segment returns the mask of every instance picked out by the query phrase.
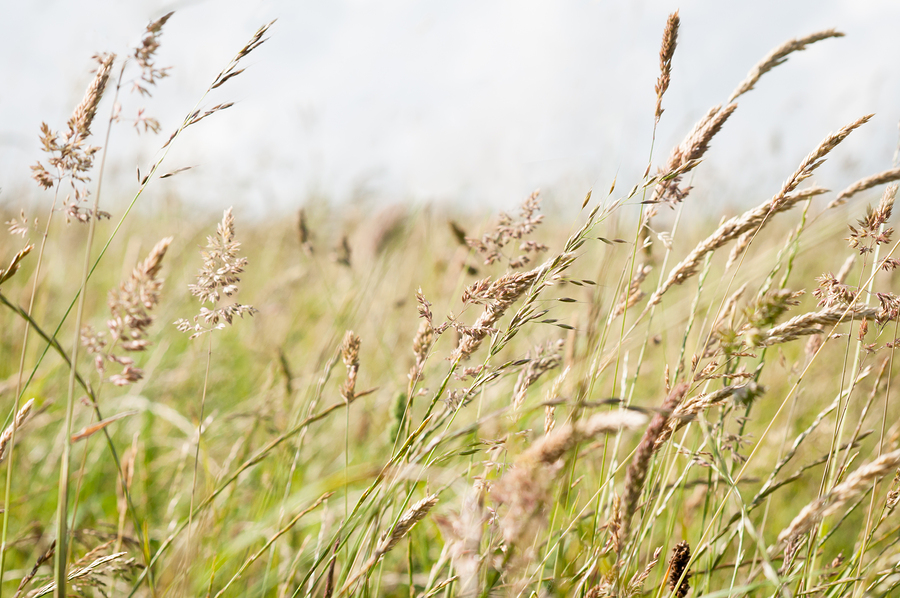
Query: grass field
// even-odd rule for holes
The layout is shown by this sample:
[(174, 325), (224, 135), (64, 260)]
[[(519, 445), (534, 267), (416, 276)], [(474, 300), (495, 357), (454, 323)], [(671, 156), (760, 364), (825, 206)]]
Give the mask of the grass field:
[[(768, 56), (672, 150), (656, 148), (644, 177), (569, 200), (571, 217), (542, 217), (540, 193), (524, 198), (520, 211), (488, 217), (428, 206), (383, 208), (366, 202), (341, 207), (310, 201), (288, 219), (245, 223), (239, 206), (209, 215), (173, 201), (164, 211), (141, 205), (146, 190), (178, 167), (164, 161), (182, 131), (229, 107), (201, 99), (174, 134), (145, 138), (162, 146), (152, 165), (141, 165), (131, 204), (109, 203), (102, 191), (109, 127), (128, 126), (124, 114), (100, 115), (134, 84), (151, 93), (167, 72), (153, 61), (167, 17), (148, 25), (141, 46), (126, 56), (99, 55), (95, 78), (66, 127), (45, 126), (33, 176), (43, 195), (25, 211), (7, 203), (0, 280), (0, 393), (7, 416), (0, 442), (4, 487), (0, 589), (3, 595), (206, 596), (828, 596), (896, 596), (900, 590), (900, 524), (894, 511), (900, 498), (900, 426), (892, 381), (900, 304), (892, 270), (900, 263), (889, 222), (900, 171), (895, 165), (838, 193), (815, 187), (815, 171), (868, 116), (829, 134), (797, 164), (784, 164), (784, 186), (766, 190), (746, 212), (704, 216), (689, 194), (696, 168), (744, 94), (795, 51), (840, 34), (830, 30), (787, 42)], [(677, 12), (665, 24), (655, 120), (660, 120), (678, 34)], [(224, 89), (267, 34), (264, 26), (209, 86)], [(136, 123), (151, 133), (159, 124), (141, 113)]]

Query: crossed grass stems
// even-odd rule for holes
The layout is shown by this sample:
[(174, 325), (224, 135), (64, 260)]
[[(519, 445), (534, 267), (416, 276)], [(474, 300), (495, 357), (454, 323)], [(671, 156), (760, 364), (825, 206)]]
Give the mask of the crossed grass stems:
[[(895, 469), (900, 457), (896, 451), (880, 454), (873, 462), (845, 478), (850, 452), (861, 438), (859, 426), (845, 443), (844, 430), (850, 394), (866, 372), (861, 367), (864, 352), (862, 329), (852, 363), (848, 366), (851, 344), (848, 338), (840, 391), (835, 400), (796, 441), (790, 452), (779, 462), (755, 498), (747, 505), (737, 490), (757, 452), (770, 433), (777, 418), (789, 404), (794, 409), (794, 399), (804, 376), (818, 357), (824, 344), (819, 345), (771, 418), (761, 438), (739, 468), (725, 456), (722, 441), (724, 414), (740, 405), (736, 403), (724, 410), (718, 422), (707, 422), (703, 413), (739, 396), (746, 406), (744, 418), (749, 417), (765, 357), (754, 372), (745, 372), (739, 367), (741, 358), (751, 356), (751, 350), (767, 351), (769, 347), (803, 337), (833, 337), (839, 325), (850, 320), (875, 321), (882, 325), (896, 320), (897, 301), (887, 294), (880, 295), (881, 307), (867, 307), (877, 272), (893, 267), (895, 244), (885, 258), (879, 258), (880, 245), (891, 241), (885, 226), (896, 189), (887, 190), (876, 215), (860, 225), (865, 234), (857, 236), (871, 273), (851, 288), (838, 278), (823, 292), (825, 309), (794, 318), (777, 327), (773, 324), (791, 306), (794, 299), (785, 288), (799, 242), (813, 198), (826, 191), (815, 187), (799, 190), (799, 186), (850, 133), (870, 119), (867, 115), (827, 137), (801, 164), (774, 197), (742, 215), (726, 221), (659, 280), (642, 311), (627, 325), (628, 312), (646, 297), (640, 287), (648, 272), (638, 264), (639, 251), (654, 244), (652, 223), (659, 207), (666, 204), (677, 208), (675, 235), (684, 200), (691, 190), (682, 181), (700, 162), (712, 139), (737, 108), (736, 100), (754, 87), (762, 75), (784, 62), (789, 55), (821, 40), (842, 35), (830, 29), (781, 45), (756, 66), (728, 99), (725, 106), (712, 108), (674, 151), (658, 174), (650, 177), (649, 168), (643, 180), (622, 198), (613, 199), (615, 185), (610, 190), (609, 197), (590, 208), (582, 225), (568, 239), (560, 252), (530, 271), (509, 273), (493, 281), (484, 280), (469, 286), (464, 297), (465, 303), (484, 306), (482, 313), (471, 327), (454, 318), (436, 326), (424, 293), (419, 298), (420, 314), (427, 323), (416, 350), (417, 363), (410, 375), (406, 399), (398, 413), (397, 431), (390, 458), (352, 506), (346, 505), (344, 520), (322, 545), (333, 548), (319, 551), (293, 595), (322, 586), (325, 596), (350, 594), (360, 589), (384, 556), (396, 547), (436, 505), (447, 484), (413, 504), (418, 485), (409, 481), (409, 472), (417, 467), (426, 472), (447, 456), (438, 452), (452, 440), (464, 439), (484, 424), (510, 412), (513, 405), (482, 415), (484, 392), (490, 385), (524, 364), (518, 360), (493, 366), (493, 361), (528, 323), (553, 324), (572, 333), (576, 328), (545, 318), (549, 310), (542, 308), (549, 289), (568, 283), (590, 287), (594, 281), (569, 279), (564, 275), (577, 260), (597, 226), (605, 223), (624, 206), (640, 205), (640, 214), (627, 267), (622, 269), (614, 295), (622, 306), (621, 313), (611, 311), (603, 327), (592, 326), (585, 332), (590, 353), (589, 365), (577, 383), (576, 401), (569, 421), (556, 427), (552, 403), (559, 398), (552, 395), (546, 405), (545, 435), (534, 443), (497, 482), (507, 484), (507, 498), (499, 501), (500, 508), (522, 507), (526, 518), (543, 511), (523, 502), (527, 488), (539, 471), (552, 477), (554, 469), (565, 465), (568, 488), (575, 485), (575, 465), (586, 444), (601, 452), (606, 474), (602, 483), (590, 499), (560, 532), (556, 520), (573, 507), (569, 493), (553, 507), (550, 525), (535, 522), (530, 542), (526, 542), (521, 530), (505, 530), (507, 543), (501, 549), (502, 556), (493, 573), (484, 572), (484, 562), (475, 566), (476, 579), (486, 576), (480, 594), (487, 594), (499, 584), (519, 593), (545, 579), (550, 558), (559, 559), (562, 544), (583, 516), (592, 519), (592, 549), (574, 578), (574, 591), (581, 595), (598, 596), (640, 593), (653, 565), (660, 559), (658, 549), (643, 568), (638, 567), (640, 547), (654, 533), (650, 514), (662, 515), (692, 467), (685, 468), (666, 493), (659, 490), (657, 480), (669, 479), (675, 472), (675, 459), (682, 450), (696, 458), (706, 446), (712, 455), (706, 464), (717, 474), (709, 480), (711, 488), (725, 483), (725, 495), (718, 505), (708, 504), (703, 517), (709, 521), (693, 550), (682, 546), (677, 559), (673, 556), (666, 576), (668, 583), (658, 585), (657, 597), (667, 591), (680, 597), (688, 592), (688, 581), (701, 556), (707, 555), (709, 572), (721, 566), (729, 545), (737, 536), (738, 546), (729, 592), (751, 592), (757, 585), (735, 586), (747, 542), (756, 547), (749, 567), (761, 573), (778, 594), (788, 595), (788, 584), (797, 583), (799, 592), (816, 590), (818, 549), (831, 534), (823, 526), (824, 517), (867, 494), (871, 486), (870, 520), (874, 512), (874, 480)], [(245, 472), (273, 453), (276, 448), (299, 435), (305, 435), (310, 426), (349, 406), (370, 392), (355, 390), (359, 367), (360, 337), (347, 333), (340, 354), (348, 373), (341, 390), (342, 400), (315, 411), (324, 385), (330, 377), (338, 356), (328, 361), (306, 415), (249, 457), (222, 479), (207, 497), (192, 505), (188, 514), (151, 555), (149, 538), (143, 536), (143, 524), (131, 500), (124, 468), (106, 427), (101, 427), (117, 470), (142, 551), (143, 567), (132, 588), (132, 596), (146, 579), (154, 593), (154, 566), (186, 528), (190, 536), (193, 521)], [(817, 500), (801, 511), (793, 523), (781, 533), (776, 544), (768, 547), (748, 517), (750, 512), (764, 503), (768, 511), (770, 494), (797, 478), (779, 482), (774, 479), (796, 451), (797, 446), (832, 412), (839, 414)], [(664, 293), (696, 276), (698, 284), (674, 371), (665, 373), (668, 397), (661, 409), (650, 413), (652, 417), (626, 422), (614, 419), (629, 411), (647, 349), (651, 344), (650, 324)], [(760, 317), (741, 328), (729, 327), (741, 289), (728, 298), (749, 247), (774, 215), (802, 205), (801, 225), (793, 231), (766, 280), (755, 304)], [(40, 359), (51, 349), (60, 354), (69, 366), (70, 374), (64, 438), (71, 437), (75, 384), (89, 395), (98, 422), (103, 422), (95, 391), (77, 372), (79, 338), (74, 342), (71, 357), (55, 338), (76, 302), (76, 334), (80, 334), (85, 293), (79, 291), (56, 329), (48, 334), (31, 316), (34, 298), (27, 309), (18, 307), (1, 294), (0, 299), (47, 343)], [(85, 265), (81, 286), (82, 291), (136, 202), (158, 171), (172, 143), (185, 128), (231, 105), (223, 103), (202, 113), (195, 107), (163, 147), (160, 156), (140, 182), (139, 189), (96, 259), (90, 259), (94, 223), (100, 218), (99, 203), (106, 143), (103, 150), (94, 205), (90, 211), (74, 206), (72, 215), (89, 223)], [(685, 367), (690, 332), (700, 311), (701, 292), (711, 269), (712, 254), (732, 241), (737, 241), (727, 267), (735, 265), (722, 300), (713, 314), (712, 324), (697, 340), (690, 367)], [(418, 426), (413, 423), (414, 401), (418, 395), (417, 383), (438, 339), (452, 327), (460, 339), (450, 356), (450, 364), (435, 391), (430, 391)], [(69, 457), (70, 443), (66, 441), (61, 471), (55, 573), (55, 581), (40, 591), (64, 594), (70, 572), (67, 567)], [(587, 405), (583, 398), (597, 394), (602, 374), (610, 371), (613, 383), (622, 376), (625, 381), (619, 402), (628, 411), (613, 411), (597, 420), (579, 418)], [(662, 115), (662, 99), (668, 87), (680, 20), (675, 12), (667, 23), (660, 58), (661, 71), (657, 86), (656, 124)], [(261, 550), (254, 553), (216, 594), (221, 595), (296, 522), (327, 499), (328, 492), (312, 502), (268, 540)], [(858, 553), (850, 559), (848, 567), (856, 566), (857, 574), (823, 589), (835, 596), (849, 584), (854, 594), (864, 591), (860, 583), (866, 544), (873, 541), (876, 525), (872, 527)], [(207, 90), (196, 106), (202, 105), (207, 94), (241, 72), (237, 63), (263, 41), (268, 25), (260, 29)], [(836, 207), (862, 191), (900, 178), (900, 172), (895, 168), (862, 180), (838, 195), (829, 207)], [(471, 370), (472, 381), (462, 390), (450, 391), (450, 385), (463, 363), (487, 341), (483, 364)], [(634, 371), (629, 374), (623, 361), (623, 349), (643, 322), (647, 328)], [(114, 56), (101, 57), (101, 69), (87, 97), (92, 98), (78, 114), (95, 111), (104, 87), (96, 82), (109, 74)], [(697, 420), (702, 434), (701, 445), (691, 450), (671, 440), (675, 432)], [(643, 424), (647, 419), (651, 420), (638, 446), (628, 455), (619, 459), (620, 447), (626, 436), (621, 432)], [(439, 569), (435, 563), (425, 596), (441, 590), (450, 593), (454, 583), (468, 588), (459, 574), (437, 582)], [(476, 397), (480, 397), (475, 421), (460, 428), (454, 428), (457, 418)], [(474, 500), (467, 508), (476, 509), (489, 489), (475, 475)], [(395, 514), (377, 541), (367, 529), (377, 525), (393, 507)], [(790, 566), (807, 533), (808, 553), (799, 570)], [(6, 505), (10, 498), (9, 481), (11, 477), (16, 426), (12, 424), (7, 480)], [(723, 525), (721, 515), (732, 496), (740, 511)], [(89, 133), (89, 127), (79, 133), (77, 117), (70, 142), (77, 149)], [(517, 387), (517, 394), (524, 392), (544, 373), (538, 368)], [(13, 413), (19, 412), (19, 401), (40, 364), (40, 360), (24, 383), (20, 384)], [(546, 546), (543, 558), (538, 558), (531, 569), (520, 558)], [(624, 469), (626, 476), (621, 502), (615, 494), (614, 480)], [(610, 550), (597, 549), (593, 536), (605, 529)], [(338, 584), (334, 578), (338, 554), (348, 560)], [(498, 236), (500, 247), (514, 239), (519, 242), (526, 232)], [(661, 234), (665, 250), (661, 268), (664, 273), (673, 249)], [(533, 256), (508, 260), (510, 267), (524, 267)], [(728, 383), (722, 390), (708, 391), (711, 381), (723, 379)], [(616, 317), (622, 317), (618, 343), (612, 337)], [(519, 306), (503, 328), (499, 323), (515, 305)], [(785, 555), (782, 570), (775, 567), (774, 558)], [(611, 506), (610, 516), (604, 524), (600, 514)], [(884, 445), (885, 430), (883, 421), (878, 453)], [(581, 206), (585, 209), (593, 202), (590, 192)], [(395, 506), (391, 498), (399, 492), (404, 498)], [(552, 370), (556, 362), (549, 360), (541, 367)], [(4, 512), (4, 544), (6, 548), (7, 516)], [(727, 537), (717, 554), (714, 543)], [(542, 542), (539, 535), (545, 526), (549, 535)], [(198, 448), (203, 422), (202, 415), (198, 424)], [(451, 566), (464, 565), (463, 553)], [(517, 579), (512, 579), (514, 567), (522, 567)], [(535, 254), (542, 248), (522, 244)], [(90, 165), (82, 162), (74, 168), (88, 170)], [(412, 552), (409, 548), (409, 571), (412, 576)], [(780, 281), (775, 278), (782, 267), (786, 270)], [(632, 528), (632, 518), (639, 517), (638, 527)], [(473, 477), (470, 464), (464, 478)], [(701, 359), (709, 359), (706, 366), (699, 368)], [(848, 374), (851, 379), (848, 388), (843, 385)], [(843, 465), (838, 461), (841, 453), (845, 455)], [(707, 587), (705, 595), (717, 595)], [(367, 544), (369, 557), (363, 558)], [(652, 150), (647, 164), (653, 163)], [(664, 536), (672, 537), (671, 527)], [(655, 456), (664, 448), (663, 457)], [(707, 586), (712, 576), (706, 575)]]

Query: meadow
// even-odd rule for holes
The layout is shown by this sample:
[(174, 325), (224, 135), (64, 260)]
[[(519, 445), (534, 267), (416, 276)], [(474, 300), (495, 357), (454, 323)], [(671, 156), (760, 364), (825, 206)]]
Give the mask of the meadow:
[[(334, 205), (311, 199), (287, 219), (243, 221), (240, 206), (212, 214), (174, 200), (163, 209), (141, 204), (161, 178), (186, 176), (165, 157), (187, 128), (215, 127), (217, 113), (231, 106), (201, 98), (173, 133), (150, 117), (121, 111), (120, 94), (157, 95), (167, 71), (154, 61), (168, 15), (149, 24), (137, 49), (98, 56), (92, 82), (67, 124), (34, 125), (43, 142), (31, 174), (40, 200), (19, 209), (5, 198), (0, 269), (0, 391), (6, 415), (0, 442), (4, 486), (0, 594), (12, 596), (565, 596), (569, 597), (894, 596), (899, 594), (900, 410), (891, 398), (900, 305), (893, 272), (900, 263), (890, 222), (900, 171), (897, 164), (837, 192), (815, 186), (815, 172), (870, 115), (844, 125), (785, 168), (783, 186), (765, 190), (750, 208), (718, 214), (692, 203), (691, 182), (744, 93), (769, 93), (761, 80), (796, 52), (841, 34), (834, 29), (787, 41), (764, 59), (673, 148), (654, 148), (643, 179), (587, 191), (545, 219), (538, 190), (513, 213), (486, 216), (434, 206)], [(141, 165), (128, 202), (108, 199), (103, 190), (110, 128), (134, 125), (158, 151), (151, 165)], [(660, 122), (677, 47), (679, 16), (673, 12), (663, 30), (654, 120)], [(264, 25), (208, 86), (222, 94), (269, 32)]]

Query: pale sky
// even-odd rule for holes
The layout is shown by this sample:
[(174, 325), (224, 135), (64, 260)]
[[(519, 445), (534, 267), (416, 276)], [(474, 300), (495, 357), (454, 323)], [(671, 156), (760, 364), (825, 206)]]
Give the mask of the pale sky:
[(314, 193), (340, 203), (364, 192), (388, 203), (406, 200), (459, 202), (465, 205), (509, 208), (538, 186), (579, 203), (588, 187), (606, 190), (616, 175), (623, 191), (636, 182), (646, 166), (650, 144), (660, 41), (667, 14), (680, 7), (682, 26), (654, 157), (656, 166), (710, 106), (724, 101), (754, 63), (783, 41), (834, 26), (848, 36), (819, 42), (767, 75), (742, 101), (694, 176), (699, 200), (736, 204), (760, 201), (772, 194), (806, 154), (829, 133), (871, 111), (877, 116), (837, 150), (816, 181), (833, 189), (890, 166), (897, 143), (900, 114), (900, 72), (896, 39), (900, 3), (890, 0), (722, 1), (459, 0), (454, 2), (391, 0), (151, 2), (37, 0), (8, 6), (0, 23), (0, 189), (0, 201), (13, 205), (38, 188), (30, 183), (28, 166), (41, 157), (37, 140), (41, 120), (61, 130), (90, 80), (91, 56), (98, 51), (128, 52), (149, 20), (175, 9), (165, 29), (158, 63), (174, 67), (148, 102), (129, 96), (123, 103), (127, 114), (142, 106), (162, 121), (164, 135), (136, 137), (125, 125), (114, 131), (110, 148), (113, 186), (124, 195), (135, 189), (135, 165), (143, 167), (218, 72), (261, 24), (277, 18), (268, 42), (246, 60), (247, 71), (214, 93), (206, 105), (235, 100), (236, 106), (190, 129), (170, 154), (163, 171), (194, 164), (196, 169), (157, 183), (147, 201), (156, 201), (171, 188), (204, 207), (235, 205), (262, 214), (298, 207)]

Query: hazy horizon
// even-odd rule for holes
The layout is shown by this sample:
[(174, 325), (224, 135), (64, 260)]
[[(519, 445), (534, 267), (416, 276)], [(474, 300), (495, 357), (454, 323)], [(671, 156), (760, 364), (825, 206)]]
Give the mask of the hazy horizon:
[(143, 106), (163, 124), (160, 136), (135, 136), (126, 123), (115, 129), (110, 145), (113, 188), (127, 194), (135, 184), (134, 167), (143, 167), (220, 70), (260, 25), (277, 18), (267, 41), (248, 61), (246, 72), (212, 94), (205, 107), (231, 100), (236, 106), (190, 129), (171, 151), (163, 171), (191, 165), (197, 168), (156, 186), (146, 201), (154, 201), (171, 189), (202, 206), (234, 205), (264, 214), (295, 207), (312, 194), (341, 202), (363, 193), (386, 201), (450, 201), (460, 205), (510, 207), (538, 186), (578, 200), (589, 187), (606, 190), (616, 176), (621, 187), (632, 187), (646, 167), (651, 141), (659, 44), (667, 13), (679, 8), (683, 23), (653, 158), (656, 167), (709, 107), (723, 101), (756, 61), (785, 40), (834, 27), (847, 37), (819, 42), (767, 75), (742, 101), (695, 175), (698, 200), (729, 204), (766, 199), (790, 173), (784, 164), (796, 164), (829, 133), (871, 111), (877, 116), (841, 146), (817, 175), (817, 183), (835, 189), (891, 165), (900, 121), (900, 77), (888, 49), (900, 6), (887, 0), (736, 4), (652, 1), (628, 3), (577, 1), (563, 3), (463, 1), (449, 5), (411, 2), (154, 2), (120, 3), (109, 0), (75, 4), (48, 2), (16, 5), (1, 25), (0, 43), (8, 56), (3, 71), (0, 202), (16, 208), (23, 194), (39, 194), (27, 168), (41, 157), (37, 140), (41, 121), (61, 130), (90, 79), (91, 55), (102, 50), (126, 54), (149, 20), (176, 10), (163, 32), (158, 64), (173, 67), (149, 100), (127, 95), (122, 103), (127, 116)]

